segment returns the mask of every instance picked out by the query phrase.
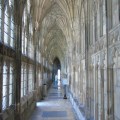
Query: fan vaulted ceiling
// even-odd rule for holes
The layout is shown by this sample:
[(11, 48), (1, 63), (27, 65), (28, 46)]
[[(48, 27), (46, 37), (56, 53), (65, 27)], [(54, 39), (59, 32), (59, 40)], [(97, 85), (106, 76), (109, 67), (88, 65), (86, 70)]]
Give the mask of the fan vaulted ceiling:
[(73, 28), (72, 30), (73, 25), (74, 15), (76, 9), (76, 5), (80, 4), (80, 0), (32, 0), (31, 3), (32, 7), (31, 5), (32, 10), (31, 10), (33, 18), (35, 28), (39, 31), (39, 38), (41, 47), (41, 51), (44, 56), (48, 58), (48, 60), (49, 60), (53, 61), (55, 57), (58, 57), (61, 62), (63, 58), (64, 59), (66, 52), (67, 52), (71, 42), (69, 41), (72, 41), (72, 33), (71, 35)]

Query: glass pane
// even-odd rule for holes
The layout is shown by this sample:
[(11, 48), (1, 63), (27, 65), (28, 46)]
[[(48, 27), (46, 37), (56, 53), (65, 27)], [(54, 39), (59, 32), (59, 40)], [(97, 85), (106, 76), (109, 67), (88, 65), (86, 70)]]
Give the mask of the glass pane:
[(4, 32), (4, 43), (7, 44), (8, 44), (8, 39), (9, 35)]
[(3, 97), (7, 95), (7, 86), (3, 86)]
[(11, 36), (10, 41), (10, 46), (13, 47), (14, 47), (14, 39), (12, 37), (14, 36)]
[(14, 24), (11, 18), (11, 33), (10, 37), (11, 35), (10, 42), (10, 46), (13, 47), (14, 47)]
[(10, 75), (9, 84), (13, 84), (13, 67), (11, 63), (10, 65)]
[(11, 63), (10, 65), (10, 74), (14, 73), (13, 72), (13, 67)]
[(9, 106), (12, 105), (12, 94), (10, 94), (9, 97)]
[(3, 85), (7, 85), (7, 74), (3, 74)]
[(24, 41), (25, 46), (24, 50), (24, 54), (26, 54), (27, 50), (27, 37), (25, 37), (25, 43)]
[(24, 88), (27, 87), (27, 81), (25, 79), (24, 84)]
[(2, 104), (2, 108), (3, 110), (6, 109), (7, 105), (7, 97), (3, 97)]
[(5, 20), (4, 18), (5, 24), (9, 25), (7, 24), (9, 24), (9, 19), (8, 14), (9, 13), (5, 12)]
[(23, 78), (23, 73), (21, 73), (21, 83), (24, 79)]
[(4, 62), (3, 69), (3, 85), (7, 85), (7, 67), (5, 63)]
[(4, 26), (4, 30), (7, 34), (9, 29), (9, 28), (7, 24), (5, 22)]
[(13, 91), (12, 86), (14, 85), (9, 85), (9, 93), (10, 95)]
[(23, 89), (21, 89), (21, 97), (23, 97)]
[(24, 88), (24, 94), (25, 96), (27, 92), (27, 88)]
[(22, 53), (24, 53), (24, 29), (22, 27)]
[(6, 63), (4, 63), (3, 68), (3, 74), (7, 73), (7, 67)]
[(9, 34), (8, 36), (9, 30), (9, 18), (8, 14), (9, 16), (8, 12), (8, 8), (6, 7), (4, 21), (4, 43), (7, 44), (8, 44), (8, 40)]
[(21, 89), (23, 89), (24, 84), (25, 83), (21, 82)]
[(12, 84), (13, 82), (13, 75), (11, 73), (10, 76), (9, 84)]

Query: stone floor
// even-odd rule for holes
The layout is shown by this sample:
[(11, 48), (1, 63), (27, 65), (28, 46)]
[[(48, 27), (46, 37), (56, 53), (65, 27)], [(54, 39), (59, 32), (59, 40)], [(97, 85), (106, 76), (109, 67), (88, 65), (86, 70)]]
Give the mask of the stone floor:
[(70, 102), (68, 97), (68, 99), (63, 99), (63, 89), (62, 91), (61, 87), (56, 87), (52, 86), (46, 98), (42, 101), (37, 103), (37, 106), (35, 110), (30, 119), (31, 120), (78, 120), (75, 116), (75, 114), (72, 107)]

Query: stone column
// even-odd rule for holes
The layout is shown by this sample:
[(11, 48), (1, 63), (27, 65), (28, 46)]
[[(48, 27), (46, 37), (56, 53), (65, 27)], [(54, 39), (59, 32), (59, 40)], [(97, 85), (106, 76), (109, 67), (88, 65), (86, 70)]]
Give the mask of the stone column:
[(16, 47), (15, 45), (16, 49), (16, 53), (15, 64), (15, 74), (16, 72), (15, 81), (15, 94), (16, 92), (15, 97), (15, 120), (20, 120), (20, 108), (21, 104), (20, 106), (21, 89), (21, 52), (22, 36), (22, 12), (24, 4), (25, 3), (21, 3), (21, 1), (17, 0), (13, 1), (15, 2), (15, 12), (14, 16), (15, 14), (14, 18), (15, 16), (16, 31), (15, 29), (16, 33), (15, 36), (16, 34), (15, 40), (16, 38)]

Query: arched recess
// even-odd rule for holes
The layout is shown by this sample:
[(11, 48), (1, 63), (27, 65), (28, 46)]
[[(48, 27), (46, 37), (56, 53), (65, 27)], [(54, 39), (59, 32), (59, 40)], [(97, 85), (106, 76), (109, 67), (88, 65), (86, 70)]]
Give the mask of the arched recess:
[(55, 74), (56, 76), (58, 74), (58, 70), (61, 70), (61, 63), (58, 57), (55, 57), (53, 61), (53, 65), (52, 76), (54, 82), (55, 78)]

